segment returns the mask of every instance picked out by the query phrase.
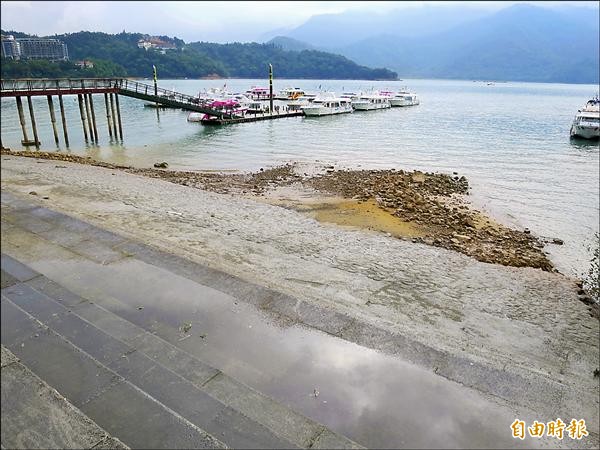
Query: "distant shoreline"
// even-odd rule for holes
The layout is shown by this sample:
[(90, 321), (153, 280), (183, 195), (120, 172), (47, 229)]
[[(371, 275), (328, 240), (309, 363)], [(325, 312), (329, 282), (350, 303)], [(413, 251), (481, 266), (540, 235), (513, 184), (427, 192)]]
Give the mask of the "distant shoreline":
[[(539, 84), (568, 85), (584, 85), (593, 86), (598, 90), (598, 84), (594, 83), (573, 83), (557, 82), (535, 81), (501, 80), (480, 80), (453, 78), (401, 78), (393, 80), (381, 79), (361, 79), (357, 78), (347, 79), (334, 78), (336, 79), (322, 78), (292, 78), (276, 77), (273, 81), (284, 80), (331, 81), (363, 81), (386, 82), (428, 81), (459, 81), (481, 83), (490, 83), (501, 84), (516, 83)], [(207, 77), (191, 78), (169, 78), (159, 79), (158, 82), (175, 80), (179, 81), (187, 80), (192, 81), (196, 81), (200, 80), (205, 81), (232, 80), (261, 80), (262, 78), (225, 77), (215, 78)], [(141, 80), (152, 81), (151, 77), (128, 77), (121, 77), (132, 80)], [(263, 79), (268, 83), (268, 77)]]

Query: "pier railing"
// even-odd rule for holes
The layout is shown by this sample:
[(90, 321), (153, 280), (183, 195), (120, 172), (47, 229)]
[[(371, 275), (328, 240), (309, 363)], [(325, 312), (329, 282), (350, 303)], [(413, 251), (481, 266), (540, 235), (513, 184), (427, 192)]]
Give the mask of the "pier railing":
[(52, 95), (81, 93), (88, 92), (116, 92), (120, 79), (108, 78), (63, 79), (37, 79), (17, 79), (1, 80), (1, 93), (2, 97), (9, 97), (37, 95)]
[[(154, 86), (132, 80), (124, 79), (116, 80), (116, 86), (122, 91), (127, 91), (131, 93), (137, 93), (151, 96), (155, 95), (155, 90)], [(157, 96), (164, 99), (169, 99), (183, 103), (198, 104), (202, 103), (199, 98), (191, 95), (179, 93), (158, 87), (156, 89)]]
[(136, 81), (123, 78), (86, 78), (66, 79), (17, 79), (1, 80), (1, 97), (27, 97), (36, 96), (110, 93), (119, 94), (159, 104), (207, 114), (221, 118), (235, 116), (232, 111), (212, 108), (209, 101), (190, 95), (172, 91)]

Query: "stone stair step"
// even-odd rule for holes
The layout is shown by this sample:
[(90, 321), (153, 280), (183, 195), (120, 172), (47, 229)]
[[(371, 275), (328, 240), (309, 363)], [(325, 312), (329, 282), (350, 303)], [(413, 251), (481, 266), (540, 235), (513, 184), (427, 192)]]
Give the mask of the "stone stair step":
[(182, 377), (138, 351), (133, 347), (109, 335), (42, 293), (27, 285), (19, 284), (4, 289), (3, 293), (8, 299), (85, 352), (167, 407), (230, 446), (244, 448), (286, 448), (295, 447), (291, 443), (279, 438), (268, 429), (220, 402)]
[(1, 448), (83, 448), (94, 449), (101, 448), (124, 449), (128, 448), (121, 442), (111, 436), (60, 394), (21, 363), (11, 351), (2, 345), (1, 350), (2, 418)]
[[(357, 444), (266, 396), (235, 380), (172, 344), (97, 304), (88, 302), (45, 277), (41, 276), (28, 281), (27, 285), (55, 300), (71, 310), (70, 316), (77, 316), (125, 344), (131, 346), (129, 350), (123, 347), (112, 350), (112, 357), (136, 350), (120, 360), (109, 362), (108, 366), (124, 373), (131, 367), (143, 366), (149, 371), (156, 364), (174, 372), (203, 392), (231, 408), (226, 417), (230, 417), (237, 412), (265, 427), (289, 444), (300, 447), (309, 447), (318, 448), (328, 435), (327, 446), (339, 448), (359, 448)], [(72, 323), (73, 318), (52, 315), (57, 313), (50, 307), (36, 306), (47, 320), (54, 320), (54, 326), (64, 330), (68, 337), (77, 333), (77, 326)], [(91, 340), (99, 346), (90, 350), (96, 352), (95, 356), (102, 359), (111, 358), (106, 352), (110, 350), (102, 342), (102, 338), (95, 337)], [(112, 297), (107, 305), (117, 312), (128, 311), (127, 317), (131, 317), (131, 307), (117, 303)], [(219, 422), (213, 422), (214, 430), (203, 425), (202, 428), (210, 432), (225, 432), (218, 427)], [(157, 380), (151, 388), (155, 392), (161, 392), (161, 383)], [(180, 407), (186, 406), (187, 396), (181, 399)], [(166, 374), (153, 374), (158, 380)], [(223, 435), (215, 435), (229, 444)], [(139, 383), (152, 383), (147, 380), (138, 380)], [(176, 395), (162, 392), (162, 396)], [(194, 413), (188, 409), (187, 413), (192, 417)], [(84, 331), (90, 335), (95, 332)]]
[[(7, 346), (27, 366), (38, 376), (52, 385), (84, 413), (104, 429), (131, 447), (140, 448), (225, 448), (224, 444), (166, 407), (50, 329), (44, 326), (35, 318), (16, 305), (7, 296), (3, 295), (0, 302), (2, 306), (1, 327), (2, 331), (13, 328), (16, 320), (20, 325), (30, 321), (31, 327), (19, 326), (19, 333), (12, 332), (7, 340), (2, 334), (2, 344)], [(100, 442), (96, 448), (109, 447), (111, 442)]]

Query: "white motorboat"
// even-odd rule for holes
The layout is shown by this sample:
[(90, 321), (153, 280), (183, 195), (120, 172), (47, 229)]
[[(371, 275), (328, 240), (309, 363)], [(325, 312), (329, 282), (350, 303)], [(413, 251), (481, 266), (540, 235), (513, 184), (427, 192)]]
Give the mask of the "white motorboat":
[(325, 93), (327, 94), (322, 94), (316, 97), (308, 106), (302, 107), (302, 110), (306, 116), (320, 116), (347, 113), (352, 113), (353, 110), (351, 101), (346, 98), (337, 97), (332, 93)]
[(393, 107), (399, 107), (419, 105), (420, 102), (417, 94), (409, 92), (409, 91), (405, 89), (395, 93), (388, 91), (381, 93), (389, 97), (390, 105)]
[(597, 95), (596, 97), (588, 101), (583, 109), (579, 110), (575, 117), (571, 127), (570, 133), (571, 137), (579, 137), (587, 139), (596, 139), (600, 138), (600, 100)]
[(263, 87), (253, 86), (248, 90), (246, 92), (246, 96), (247, 96), (253, 100), (268, 100), (270, 96), (270, 92), (269, 88)]
[(308, 107), (314, 100), (318, 96), (315, 94), (306, 94), (291, 101), (287, 102), (288, 111), (292, 111), (294, 112), (301, 111), (303, 107)]
[(190, 122), (201, 122), (203, 117), (206, 115), (204, 113), (194, 112), (190, 112), (187, 117), (187, 121)]
[(275, 99), (280, 100), (293, 100), (305, 95), (305, 93), (302, 89), (298, 88), (289, 87), (289, 88), (282, 89), (275, 97)]
[(380, 94), (381, 93), (375, 93), (371, 94), (361, 94), (357, 99), (351, 100), (351, 104), (355, 110), (374, 110), (390, 108), (390, 102), (388, 97)]
[(232, 98), (235, 94), (227, 91), (225, 86), (222, 88), (216, 88), (214, 87), (206, 89), (198, 94), (198, 99), (202, 102), (209, 102), (218, 101), (230, 98)]

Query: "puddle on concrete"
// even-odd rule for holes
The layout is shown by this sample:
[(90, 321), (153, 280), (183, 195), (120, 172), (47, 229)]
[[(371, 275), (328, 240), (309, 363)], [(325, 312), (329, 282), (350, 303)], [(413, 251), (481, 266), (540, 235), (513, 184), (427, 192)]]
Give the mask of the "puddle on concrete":
[[(28, 234), (17, 250), (13, 238), (6, 241), (6, 251), (67, 288), (137, 323), (144, 323), (157, 334), (231, 376), (368, 447), (385, 448), (475, 448), (538, 447), (541, 441), (512, 439), (509, 427), (518, 414), (474, 391), (399, 359), (302, 326), (278, 321), (241, 300), (144, 262), (131, 258), (107, 265), (98, 264)], [(190, 323), (189, 338), (181, 339), (181, 324)], [(528, 422), (555, 418), (529, 417), (522, 412), (518, 417)]]

